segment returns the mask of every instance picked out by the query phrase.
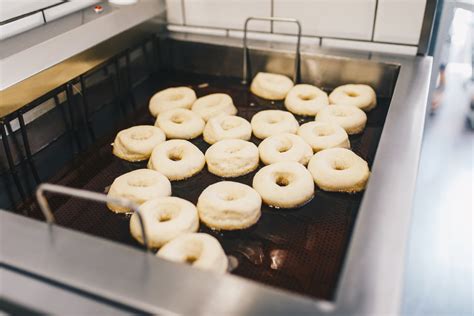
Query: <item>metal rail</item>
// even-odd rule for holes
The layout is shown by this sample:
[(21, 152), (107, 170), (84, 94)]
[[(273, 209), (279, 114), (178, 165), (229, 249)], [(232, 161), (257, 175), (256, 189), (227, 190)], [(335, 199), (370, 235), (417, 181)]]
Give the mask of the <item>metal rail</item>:
[(136, 213), (138, 217), (143, 238), (143, 243), (146, 250), (150, 251), (148, 240), (144, 223), (143, 217), (139, 209), (138, 205), (127, 199), (115, 197), (111, 197), (104, 194), (78, 189), (71, 188), (63, 186), (46, 183), (43, 183), (38, 186), (36, 193), (36, 197), (41, 210), (46, 219), (47, 223), (51, 224), (55, 223), (54, 213), (52, 212), (44, 193), (46, 192), (50, 192), (62, 195), (74, 197), (86, 200), (90, 200), (98, 202), (116, 204), (131, 209)]
[(245, 20), (244, 28), (243, 45), (243, 62), (242, 83), (247, 84), (249, 80), (248, 75), (249, 61), (248, 63), (249, 55), (247, 41), (247, 36), (248, 26), (249, 22), (253, 20), (258, 21), (283, 22), (290, 23), (296, 23), (298, 28), (296, 50), (294, 75), (293, 79), (295, 83), (299, 83), (300, 73), (300, 46), (302, 29), (301, 24), (297, 19), (292, 18), (270, 17), (250, 17)]

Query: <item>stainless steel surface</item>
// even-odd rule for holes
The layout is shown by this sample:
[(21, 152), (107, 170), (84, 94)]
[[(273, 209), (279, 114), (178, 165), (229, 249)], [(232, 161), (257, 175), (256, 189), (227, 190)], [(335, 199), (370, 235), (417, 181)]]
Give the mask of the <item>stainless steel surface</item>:
[(437, 2), (440, 0), (427, 0), (426, 3), (420, 37), (418, 44), (418, 48), (417, 55), (427, 55), (430, 43), (432, 39), (433, 24), (435, 20), (435, 14), (437, 7)]
[(294, 71), (293, 80), (295, 83), (299, 83), (300, 65), (300, 50), (301, 34), (302, 30), (301, 23), (296, 19), (291, 18), (273, 17), (250, 17), (246, 19), (244, 24), (243, 47), (243, 58), (242, 83), (246, 84), (248, 81), (248, 54), (249, 54), (247, 42), (247, 37), (248, 25), (250, 21), (264, 21), (294, 23), (296, 24), (298, 29), (297, 34), (297, 38), (295, 60), (295, 67)]
[[(385, 54), (371, 54), (371, 60), (354, 59), (356, 53), (345, 51), (320, 51), (302, 54), (302, 81), (330, 88), (345, 82), (365, 82), (373, 85), (379, 93), (393, 95), (366, 192), (360, 208), (334, 302), (314, 300), (278, 290), (230, 275), (220, 276), (164, 261), (131, 248), (54, 226), (49, 227), (43, 223), (1, 212), (2, 240), (6, 241), (2, 250), (2, 261), (97, 295), (154, 313), (167, 312), (187, 314), (286, 314), (309, 313), (317, 315), (329, 314), (398, 314), (400, 310), (400, 293), (402, 286), (406, 242), (420, 153), (431, 65), (431, 57), (396, 57)], [(239, 77), (242, 65), (235, 61), (240, 60), (241, 49), (235, 41), (218, 38), (185, 35), (186, 41), (177, 40), (179, 35), (162, 46), (161, 57), (170, 68), (189, 69), (198, 72), (203, 68), (208, 73)], [(257, 68), (287, 74), (291, 73), (293, 56), (290, 48), (281, 46), (276, 49), (253, 49), (252, 59)], [(14, 234), (20, 236), (14, 240), (4, 237)], [(218, 41), (218, 45), (198, 43)]]
[(27, 78), (87, 49), (124, 31), (148, 20), (164, 12), (166, 7), (163, 0), (142, 0), (135, 5), (114, 7), (104, 4), (105, 10), (100, 15), (93, 12), (92, 7), (57, 20), (3, 41), (0, 46), (0, 69), (9, 76), (0, 76), (0, 91), (5, 89)]
[(138, 205), (127, 199), (118, 197), (114, 197), (99, 193), (66, 187), (58, 185), (44, 183), (39, 185), (36, 191), (36, 198), (42, 212), (46, 219), (47, 223), (51, 224), (55, 223), (54, 215), (45, 196), (45, 192), (49, 192), (72, 197), (99, 202), (107, 204), (108, 203), (118, 205), (133, 210), (137, 215), (139, 222), (143, 240), (143, 244), (146, 250), (150, 251), (147, 234), (144, 223), (143, 217), (139, 208)]

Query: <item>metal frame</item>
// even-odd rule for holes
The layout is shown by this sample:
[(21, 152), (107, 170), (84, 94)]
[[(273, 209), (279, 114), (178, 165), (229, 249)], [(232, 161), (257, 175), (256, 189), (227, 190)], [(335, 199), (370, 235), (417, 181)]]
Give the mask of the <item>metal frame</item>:
[(433, 24), (435, 19), (435, 14), (438, 0), (427, 0), (426, 3), (425, 9), (422, 26), (420, 34), (420, 38), (418, 44), (418, 49), (417, 54), (423, 56), (428, 54), (429, 47), (432, 37)]
[(298, 26), (295, 59), (294, 74), (293, 79), (295, 83), (299, 83), (300, 75), (300, 46), (302, 29), (301, 24), (298, 20), (293, 18), (271, 17), (250, 17), (245, 20), (244, 26), (243, 45), (243, 57), (242, 80), (243, 85), (248, 83), (249, 63), (248, 61), (249, 57), (249, 50), (247, 41), (247, 37), (248, 25), (250, 21), (262, 21), (279, 22), (294, 23)]
[[(48, 225), (25, 218), (1, 212), (2, 222), (7, 223), (1, 233), (6, 236), (15, 235), (16, 239), (4, 238), (2, 253), (4, 263), (54, 280), (96, 295), (153, 313), (206, 314), (229, 314), (310, 313), (314, 315), (341, 314), (398, 314), (400, 308), (406, 243), (407, 239), (420, 152), (431, 68), (431, 57), (405, 57), (374, 53), (370, 57), (374, 63), (385, 63), (401, 66), (372, 170), (372, 174), (359, 211), (334, 302), (320, 301), (289, 293), (230, 275), (218, 275), (194, 269), (184, 265), (167, 262), (126, 246), (58, 227), (47, 229)], [(330, 54), (343, 61), (358, 55), (347, 51), (330, 50)], [(211, 43), (214, 39), (221, 46), (233, 46), (235, 42), (200, 35), (195, 37), (199, 41), (205, 38)], [(187, 34), (185, 41), (193, 40), (194, 36)], [(315, 55), (328, 54), (323, 48)], [(90, 260), (100, 254), (101, 260)], [(305, 53), (302, 58), (313, 55)], [(38, 252), (45, 255), (38, 258)]]

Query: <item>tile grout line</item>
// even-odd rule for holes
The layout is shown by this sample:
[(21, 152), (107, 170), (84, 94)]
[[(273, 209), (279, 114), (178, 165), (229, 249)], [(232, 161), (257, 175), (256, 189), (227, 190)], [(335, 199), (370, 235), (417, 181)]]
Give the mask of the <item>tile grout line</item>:
[(379, 0), (377, 0), (375, 1), (374, 16), (373, 25), (371, 39), (372, 43), (374, 40), (375, 30), (377, 17), (378, 5)]
[[(271, 1), (270, 4), (271, 4), (270, 9), (270, 16), (273, 17), (274, 17), (274, 0), (269, 0)], [(274, 22), (272, 21), (270, 21), (270, 33), (273, 33), (274, 31)]]
[(183, 25), (186, 25), (186, 18), (185, 5), (184, 1), (186, 0), (182, 0), (180, 1), (181, 3), (181, 9), (182, 13)]

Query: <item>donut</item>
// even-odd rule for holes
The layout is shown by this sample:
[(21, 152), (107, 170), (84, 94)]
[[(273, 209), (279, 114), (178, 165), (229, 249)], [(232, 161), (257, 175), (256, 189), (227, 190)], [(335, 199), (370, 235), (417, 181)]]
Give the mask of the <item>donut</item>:
[(263, 139), (273, 135), (284, 133), (290, 133), (295, 134), (299, 126), (298, 122), (292, 114), (288, 112), (280, 110), (265, 110), (257, 113), (253, 116), (251, 120), (251, 124), (254, 135), (258, 138)]
[[(148, 239), (149, 247), (154, 248), (160, 248), (166, 243), (182, 234), (196, 232), (199, 226), (199, 220), (196, 207), (191, 203), (181, 198), (168, 196), (170, 197), (160, 197), (147, 201), (140, 206), (140, 210), (143, 220), (145, 230)], [(143, 237), (139, 219), (137, 214), (133, 214), (130, 219), (130, 232), (134, 239), (143, 244)]]
[(209, 147), (205, 154), (206, 161), (209, 172), (221, 177), (238, 177), (249, 173), (253, 171), (258, 167), (259, 159), (259, 152), (257, 146), (250, 142), (238, 139), (226, 139), (218, 142)]
[(228, 265), (228, 260), (223, 249), (217, 239), (208, 234), (202, 233), (187, 233), (179, 236), (166, 244), (157, 252), (157, 256), (170, 261), (189, 264), (194, 267), (219, 273), (226, 273)]
[(155, 126), (159, 126), (164, 132), (168, 139), (192, 139), (197, 137), (201, 135), (203, 131), (205, 124), (204, 120), (200, 116), (194, 112), (187, 109), (177, 108), (161, 112), (158, 116), (156, 121)]
[(265, 203), (276, 208), (293, 208), (301, 206), (311, 200), (314, 195), (314, 186), (313, 179), (310, 173), (302, 164), (295, 162), (278, 162), (267, 166), (259, 170), (254, 177), (253, 182), (253, 187), (260, 195)]
[(139, 126), (135, 126), (121, 131), (117, 134), (113, 144), (113, 154), (118, 157), (125, 160), (134, 162), (137, 161), (142, 161), (149, 158), (153, 149), (159, 144), (165, 141), (166, 137), (162, 130), (158, 127), (146, 125), (141, 125)]
[(319, 122), (325, 122), (334, 123), (344, 128), (347, 134), (351, 135), (360, 133), (364, 130), (367, 120), (367, 116), (365, 112), (355, 106), (349, 105), (329, 105), (320, 111), (316, 116), (315, 120)]
[(207, 122), (210, 118), (225, 114), (229, 115), (233, 115), (237, 114), (237, 108), (234, 106), (232, 98), (228, 95), (223, 93), (215, 93), (208, 95), (204, 96), (197, 99), (192, 106), (192, 110), (198, 114)]
[[(145, 169), (138, 169), (117, 177), (113, 182), (109, 189), (108, 194), (109, 197), (116, 197), (128, 199), (139, 205), (156, 197), (171, 196), (171, 185), (169, 180), (163, 175), (155, 170)], [(109, 203), (106, 205), (112, 211), (118, 213), (126, 213), (131, 211), (131, 209)]]
[(292, 80), (287, 77), (283, 75), (271, 73), (259, 72), (252, 81), (250, 88), (251, 92), (259, 97), (269, 100), (283, 100), (294, 85)]
[(310, 145), (313, 151), (316, 152), (320, 151), (324, 149), (337, 147), (346, 148), (350, 148), (350, 143), (347, 132), (340, 126), (335, 123), (331, 122), (318, 122), (314, 121), (303, 124), (299, 128), (297, 134), (303, 138), (306, 143)]
[(242, 117), (226, 115), (227, 116), (220, 116), (214, 117), (208, 120), (203, 132), (203, 137), (205, 141), (211, 145), (218, 141), (225, 139), (237, 139), (248, 140), (251, 138), (252, 130), (250, 123)]
[(196, 100), (196, 95), (194, 91), (190, 88), (186, 87), (173, 87), (160, 91), (152, 96), (149, 103), (149, 109), (151, 114), (155, 117), (161, 112), (167, 110), (177, 108), (181, 108), (190, 109), (192, 105)]
[(315, 86), (306, 84), (298, 84), (293, 87), (288, 93), (286, 97), (284, 102), (285, 106), (288, 110), (294, 114), (298, 115), (311, 116), (315, 116), (321, 109), (329, 104), (328, 94)]
[(352, 193), (364, 190), (370, 173), (367, 162), (350, 150), (342, 148), (329, 148), (321, 151), (315, 154), (311, 159), (308, 165), (308, 169), (311, 173), (315, 182), (323, 191), (346, 192)]
[(343, 85), (336, 88), (330, 93), (329, 98), (329, 102), (332, 104), (337, 104), (352, 105), (357, 107), (365, 111), (369, 111), (374, 108), (375, 108), (377, 104), (376, 99), (376, 94), (373, 88), (367, 85), (361, 84), (346, 84), (348, 85)]
[(148, 163), (148, 168), (156, 170), (160, 172), (170, 180), (182, 180), (191, 177), (203, 169), (205, 162), (204, 154), (194, 145), (190, 142), (185, 140), (169, 140), (155, 147)]
[(261, 142), (258, 148), (262, 162), (267, 165), (270, 164), (283, 161), (294, 161), (306, 165), (313, 154), (312, 148), (299, 136), (293, 134), (285, 133), (272, 136), (265, 139)]
[(197, 207), (200, 220), (206, 225), (212, 229), (223, 230), (235, 230), (248, 228), (256, 223), (260, 217), (261, 213), (261, 205), (262, 201), (260, 196), (254, 189), (247, 185), (241, 183), (228, 181), (223, 181), (208, 186), (201, 194), (198, 200)]

